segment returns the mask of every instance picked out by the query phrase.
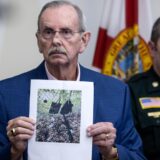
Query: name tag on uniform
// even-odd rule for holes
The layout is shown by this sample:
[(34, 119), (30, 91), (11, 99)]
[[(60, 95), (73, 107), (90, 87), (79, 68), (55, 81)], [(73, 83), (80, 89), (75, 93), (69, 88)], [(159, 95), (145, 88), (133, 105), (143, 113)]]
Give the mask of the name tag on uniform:
[(139, 98), (139, 101), (141, 105), (142, 109), (147, 109), (156, 108), (160, 108), (160, 97), (142, 97), (144, 98)]
[(158, 111), (156, 112), (149, 112), (147, 115), (150, 117), (159, 118), (160, 116), (160, 112)]

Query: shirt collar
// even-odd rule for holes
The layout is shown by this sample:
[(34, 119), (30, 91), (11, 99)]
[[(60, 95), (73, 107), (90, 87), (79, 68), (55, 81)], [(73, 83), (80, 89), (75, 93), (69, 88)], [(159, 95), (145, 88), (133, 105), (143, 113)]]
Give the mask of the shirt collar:
[[(57, 80), (56, 77), (53, 76), (49, 71), (47, 67), (46, 62), (43, 64), (45, 65), (45, 69), (47, 76), (49, 80)], [(80, 66), (78, 62), (77, 65), (78, 73), (76, 81), (80, 81)]]

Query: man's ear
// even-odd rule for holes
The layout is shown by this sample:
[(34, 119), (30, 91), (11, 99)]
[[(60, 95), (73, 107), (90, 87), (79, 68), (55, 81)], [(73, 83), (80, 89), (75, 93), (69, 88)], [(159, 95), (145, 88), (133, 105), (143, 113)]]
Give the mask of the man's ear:
[(41, 44), (40, 46), (41, 41), (40, 43), (40, 38), (38, 32), (35, 33), (37, 34), (35, 34), (37, 39), (38, 49), (39, 47), (39, 52), (42, 53)]
[(91, 33), (89, 32), (85, 32), (83, 33), (82, 34), (81, 41), (81, 45), (79, 53), (82, 53), (85, 49), (87, 46), (91, 36)]
[(151, 41), (149, 41), (148, 45), (150, 50), (150, 54), (152, 58), (154, 57), (156, 53), (155, 53), (157, 50), (155, 43)]
[(148, 44), (151, 51), (157, 51), (157, 49), (155, 43), (151, 41), (150, 40)]

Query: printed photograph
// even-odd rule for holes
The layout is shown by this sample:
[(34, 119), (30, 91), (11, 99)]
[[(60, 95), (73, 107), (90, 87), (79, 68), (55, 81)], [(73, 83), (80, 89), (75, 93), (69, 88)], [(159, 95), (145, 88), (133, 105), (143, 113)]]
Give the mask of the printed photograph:
[(69, 143), (80, 143), (80, 134), (81, 112), (81, 92), (83, 91), (77, 90), (68, 90), (46, 89), (38, 89), (37, 100), (37, 113), (36, 134), (36, 141), (39, 142), (48, 142)]

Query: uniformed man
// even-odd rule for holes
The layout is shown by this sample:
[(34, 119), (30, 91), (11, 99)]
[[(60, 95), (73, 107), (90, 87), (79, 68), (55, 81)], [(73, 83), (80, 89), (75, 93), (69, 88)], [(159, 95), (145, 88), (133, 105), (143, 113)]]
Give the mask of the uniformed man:
[(134, 76), (127, 82), (129, 86), (131, 91), (132, 103), (133, 114), (135, 122), (136, 127), (142, 139), (144, 148), (144, 152), (148, 160), (160, 160), (160, 18), (158, 18), (154, 24), (152, 30), (151, 36), (151, 40), (149, 43), (150, 51), (153, 62), (153, 64), (151, 68), (147, 71), (143, 73), (138, 74)]

